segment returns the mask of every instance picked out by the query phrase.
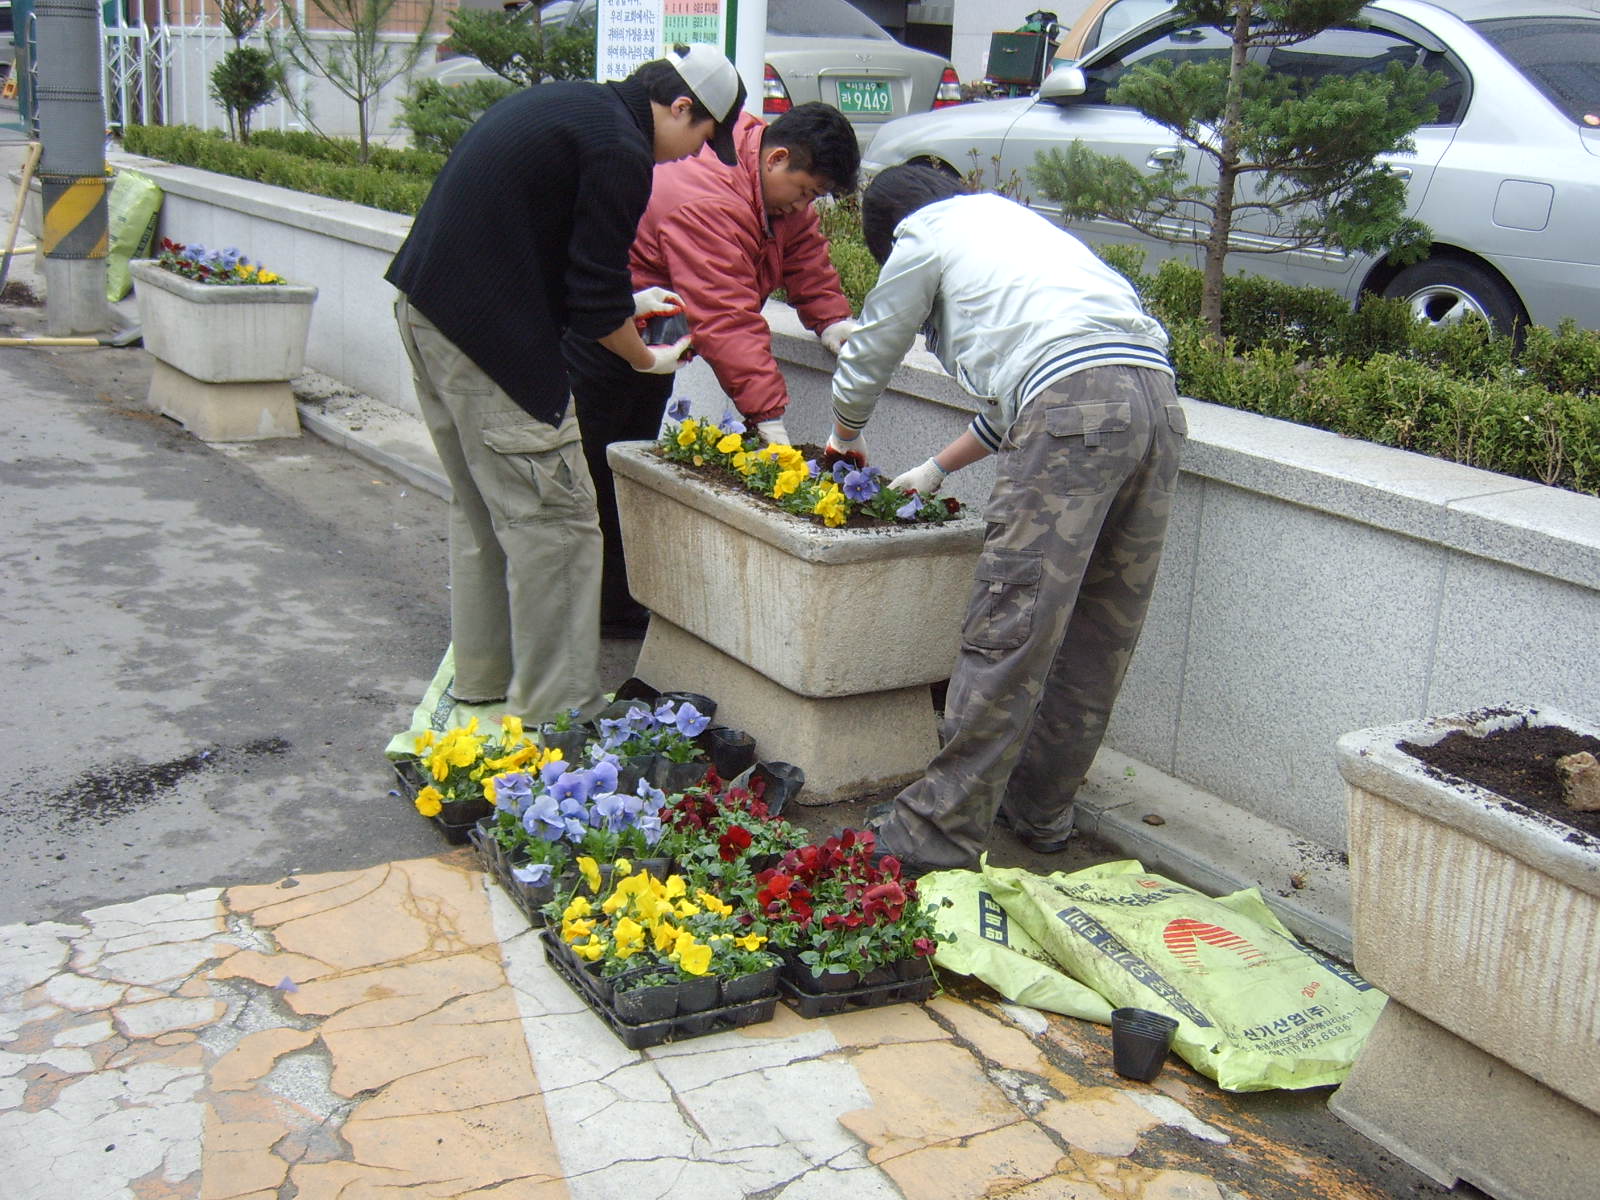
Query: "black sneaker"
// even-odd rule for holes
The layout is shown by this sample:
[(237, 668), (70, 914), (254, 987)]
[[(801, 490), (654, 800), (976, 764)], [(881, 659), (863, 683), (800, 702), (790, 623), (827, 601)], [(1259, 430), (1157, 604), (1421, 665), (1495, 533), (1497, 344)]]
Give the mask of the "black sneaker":
[(1069, 830), (1065, 835), (1057, 837), (1045, 837), (1017, 831), (1008, 813), (1002, 806), (996, 813), (995, 824), (1011, 831), (1025, 847), (1039, 854), (1056, 854), (1065, 850), (1073, 838), (1077, 836), (1077, 830)]

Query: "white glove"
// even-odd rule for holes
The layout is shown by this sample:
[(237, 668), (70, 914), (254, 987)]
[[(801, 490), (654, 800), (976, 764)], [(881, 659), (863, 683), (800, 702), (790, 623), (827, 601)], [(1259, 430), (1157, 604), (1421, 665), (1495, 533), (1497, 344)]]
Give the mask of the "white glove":
[(931, 457), (922, 464), (894, 478), (889, 485), (891, 489), (908, 492), (914, 491), (926, 499), (935, 495), (942, 485), (948, 474), (938, 463), (935, 458)]
[(839, 354), (848, 338), (859, 326), (858, 322), (847, 317), (832, 324), (823, 329), (819, 337), (824, 346), (835, 356)]
[(825, 445), (825, 450), (841, 454), (857, 453), (865, 462), (867, 453), (864, 431), (859, 431), (854, 438), (847, 440), (840, 440), (836, 428), (829, 436)]
[(792, 445), (788, 434), (781, 418), (774, 418), (758, 422), (755, 427), (758, 434), (767, 444)]
[(684, 303), (677, 294), (661, 287), (649, 287), (633, 294), (635, 309), (634, 313), (635, 319), (646, 319), (654, 316), (675, 314), (684, 311)]
[(652, 356), (651, 364), (643, 367), (637, 366), (633, 368), (640, 373), (656, 375), (670, 375), (687, 364), (683, 357), (692, 344), (692, 338), (685, 336), (669, 346), (651, 346), (647, 347)]

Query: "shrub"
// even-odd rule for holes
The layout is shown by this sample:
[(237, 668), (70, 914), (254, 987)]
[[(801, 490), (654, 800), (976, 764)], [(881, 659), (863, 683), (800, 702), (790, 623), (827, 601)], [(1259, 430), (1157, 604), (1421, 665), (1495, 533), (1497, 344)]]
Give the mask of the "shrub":
[(474, 121), (494, 103), (517, 90), (517, 86), (508, 80), (472, 80), (462, 85), (448, 87), (431, 80), (420, 81), (402, 101), (397, 123), (410, 130), (415, 147), (447, 156)]

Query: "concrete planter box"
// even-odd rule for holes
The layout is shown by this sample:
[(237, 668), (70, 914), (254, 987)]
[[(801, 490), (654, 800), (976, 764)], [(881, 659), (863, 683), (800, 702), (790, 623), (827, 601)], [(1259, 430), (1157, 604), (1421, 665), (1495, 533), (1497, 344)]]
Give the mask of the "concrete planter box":
[(1600, 727), (1550, 709), (1511, 707), (1399, 724), (1345, 735), (1338, 743), (1339, 769), (1347, 782), (1354, 959), (1357, 970), (1392, 997), (1352, 1074), (1329, 1103), (1335, 1113), (1443, 1184), (1463, 1178), (1498, 1197), (1522, 1200), (1577, 1200), (1593, 1196), (1600, 1173), (1600, 907), (1600, 848), (1570, 828), (1466, 783), (1442, 777), (1397, 748), (1400, 742), (1432, 744), (1458, 728), (1479, 736), (1522, 719), (1600, 737)]
[(150, 406), (178, 419), (201, 439), (216, 441), (298, 436), (299, 421), (289, 381), (302, 371), (316, 287), (292, 285), (207, 285), (191, 281), (144, 260), (131, 263), (145, 346), (157, 360), (150, 391)]
[(800, 802), (821, 803), (919, 774), (938, 746), (928, 684), (949, 677), (984, 527), (977, 517), (939, 526), (873, 531), (823, 528), (720, 488), (657, 456), (650, 443), (624, 443), (609, 451), (633, 592), (654, 613), (636, 672), (655, 686), (700, 691), (719, 700), (718, 719), (755, 735), (763, 759), (793, 762), (808, 773)]

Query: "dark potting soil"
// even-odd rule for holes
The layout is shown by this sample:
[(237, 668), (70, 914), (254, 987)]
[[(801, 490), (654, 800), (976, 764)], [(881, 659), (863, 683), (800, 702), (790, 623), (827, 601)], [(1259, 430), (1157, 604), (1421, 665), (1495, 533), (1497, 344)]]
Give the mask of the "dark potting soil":
[(1450, 777), (1472, 783), (1527, 808), (1570, 826), (1576, 833), (1567, 840), (1600, 846), (1600, 812), (1579, 812), (1564, 804), (1561, 777), (1556, 765), (1558, 758), (1586, 750), (1600, 757), (1600, 739), (1557, 726), (1532, 726), (1525, 721), (1517, 725), (1478, 737), (1463, 730), (1452, 731), (1431, 747), (1402, 741), (1398, 748), (1428, 766), (1435, 777)]

